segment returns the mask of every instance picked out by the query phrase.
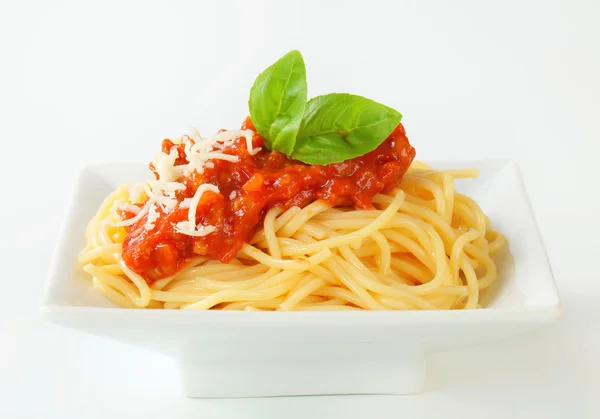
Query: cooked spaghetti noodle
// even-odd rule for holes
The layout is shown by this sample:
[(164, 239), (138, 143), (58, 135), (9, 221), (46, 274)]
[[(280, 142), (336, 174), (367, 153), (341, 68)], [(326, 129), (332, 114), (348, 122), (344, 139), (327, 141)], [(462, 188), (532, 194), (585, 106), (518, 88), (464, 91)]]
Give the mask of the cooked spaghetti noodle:
[(185, 262), (175, 274), (150, 281), (130, 268), (122, 256), (128, 227), (122, 226), (123, 205), (134, 205), (145, 197), (133, 196), (129, 185), (121, 185), (106, 199), (87, 227), (85, 247), (78, 256), (78, 262), (92, 278), (94, 288), (118, 305), (131, 308), (254, 310), (360, 310), (467, 309), (480, 307), (480, 293), (497, 279), (497, 270), (492, 256), (506, 245), (504, 237), (490, 227), (490, 221), (474, 200), (455, 191), (453, 179), (475, 177), (477, 170), (434, 170), (416, 161), (404, 175), (398, 187), (386, 193), (375, 194), (372, 198), (373, 209), (359, 209), (348, 206), (339, 207), (320, 199), (303, 206), (294, 205), (284, 210), (275, 206), (267, 210), (259, 228), (227, 264), (198, 254)]

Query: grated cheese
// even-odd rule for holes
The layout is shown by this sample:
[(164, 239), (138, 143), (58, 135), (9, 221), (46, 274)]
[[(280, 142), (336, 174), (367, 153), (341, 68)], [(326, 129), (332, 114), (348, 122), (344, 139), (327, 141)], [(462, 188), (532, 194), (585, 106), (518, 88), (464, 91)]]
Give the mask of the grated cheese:
[(129, 226), (134, 224), (140, 220), (147, 214), (149, 210), (149, 207), (148, 202), (138, 213), (138, 214), (131, 218), (122, 221), (117, 223), (113, 223), (113, 226), (118, 227), (125, 226)]
[(123, 211), (130, 212), (136, 215), (141, 211), (140, 207), (128, 203), (118, 202), (117, 203), (117, 208)]
[(245, 130), (242, 132), (244, 132), (243, 136), (245, 137), (247, 149), (250, 155), (254, 155), (258, 153), (261, 149), (260, 147), (254, 148), (251, 147), (253, 146), (252, 141), (254, 132), (250, 130)]
[[(214, 168), (213, 160), (223, 160), (235, 163), (239, 161), (239, 157), (221, 152), (228, 147), (232, 146), (237, 138), (244, 137), (246, 146), (249, 154), (253, 155), (259, 152), (261, 148), (252, 148), (253, 130), (233, 130), (221, 132), (212, 137), (205, 138), (201, 136), (197, 129), (191, 128), (191, 135), (186, 135), (172, 140), (175, 145), (184, 144), (184, 150), (188, 164), (174, 165), (179, 155), (177, 148), (173, 147), (166, 153), (161, 152), (156, 155), (152, 162), (159, 179), (136, 184), (131, 187), (129, 199), (132, 204), (142, 202), (144, 194), (146, 201), (142, 208), (131, 204), (123, 204), (119, 207), (135, 214), (132, 218), (113, 224), (115, 226), (129, 226), (135, 224), (147, 215), (144, 227), (148, 230), (153, 230), (162, 210), (163, 214), (168, 214), (179, 208), (188, 208), (188, 220), (176, 223), (176, 231), (182, 234), (197, 237), (203, 237), (215, 231), (216, 227), (208, 225), (196, 225), (196, 219), (197, 207), (203, 194), (208, 191), (220, 193), (217, 186), (210, 184), (200, 184), (192, 198), (186, 198), (180, 202), (176, 199), (176, 192), (186, 190), (186, 185), (176, 181), (184, 176), (189, 176), (195, 172), (202, 175), (205, 168)], [(228, 197), (233, 200), (237, 195), (234, 190)]]
[(189, 208), (192, 200), (192, 198), (186, 198), (181, 202), (180, 207), (181, 208)]
[(150, 230), (154, 229), (156, 220), (158, 219), (160, 214), (159, 213), (156, 204), (151, 204), (149, 208), (147, 220), (144, 226), (146, 230)]
[(219, 193), (219, 189), (215, 185), (209, 184), (202, 184), (197, 189), (189, 205), (188, 216), (188, 221), (180, 222), (176, 224), (176, 230), (181, 233), (192, 236), (204, 236), (216, 230), (215, 226), (196, 226), (196, 215), (197, 207), (203, 194), (208, 191)]
[(172, 148), (168, 154), (166, 154), (161, 152), (156, 155), (153, 161), (153, 163), (155, 170), (159, 176), (160, 180), (165, 181), (174, 181), (182, 176), (183, 170), (181, 166), (175, 166), (175, 162), (178, 157), (178, 152), (176, 148)]

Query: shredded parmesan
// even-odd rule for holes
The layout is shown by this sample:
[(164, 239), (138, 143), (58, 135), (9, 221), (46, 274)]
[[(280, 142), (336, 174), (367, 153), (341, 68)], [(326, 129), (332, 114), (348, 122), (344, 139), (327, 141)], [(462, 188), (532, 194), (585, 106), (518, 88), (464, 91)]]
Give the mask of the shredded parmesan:
[(170, 213), (174, 210), (177, 205), (178, 201), (175, 198), (165, 197), (165, 199), (160, 199), (159, 204), (164, 213)]
[(193, 127), (192, 127), (190, 131), (191, 131), (191, 134), (194, 139), (201, 139), (201, 136), (197, 128)]
[(260, 147), (256, 148), (253, 148), (252, 140), (253, 138), (253, 131), (249, 130), (245, 130), (243, 136), (245, 137), (247, 149), (250, 155), (254, 155), (258, 153), (261, 149)]
[[(222, 152), (227, 148), (233, 145), (236, 139), (243, 137), (249, 154), (253, 155), (259, 152), (261, 148), (253, 148), (252, 140), (254, 134), (252, 130), (233, 130), (221, 132), (212, 137), (205, 138), (201, 136), (197, 129), (191, 128), (191, 135), (186, 135), (172, 140), (175, 145), (183, 144), (186, 157), (188, 164), (174, 165), (179, 155), (177, 147), (172, 147), (168, 153), (158, 153), (152, 163), (159, 179), (136, 184), (131, 187), (129, 199), (130, 203), (120, 203), (118, 208), (136, 214), (132, 218), (113, 224), (115, 226), (131, 226), (147, 216), (144, 228), (148, 230), (153, 230), (157, 221), (162, 213), (169, 214), (179, 207), (188, 209), (188, 220), (177, 223), (175, 227), (179, 233), (196, 237), (203, 237), (215, 231), (217, 227), (208, 225), (196, 225), (196, 218), (197, 208), (203, 194), (207, 191), (221, 193), (216, 185), (208, 184), (200, 184), (192, 198), (186, 198), (179, 202), (176, 197), (176, 192), (185, 190), (186, 186), (178, 180), (195, 172), (199, 174), (203, 173), (205, 168), (214, 168), (213, 160), (222, 160), (236, 163), (240, 157)], [(234, 190), (229, 196), (230, 200), (236, 198), (237, 194)], [(143, 202), (145, 197), (143, 208), (131, 204)]]
[(129, 199), (131, 202), (138, 203), (143, 200), (142, 199), (142, 193), (146, 192), (146, 196), (149, 196), (150, 192), (150, 190), (148, 186), (144, 181), (143, 183), (139, 183), (135, 184), (131, 187), (130, 192)]
[(141, 211), (140, 207), (127, 203), (120, 202), (117, 204), (117, 208), (123, 211), (130, 212), (136, 215)]
[(129, 226), (134, 224), (140, 220), (148, 213), (149, 209), (149, 205), (147, 203), (138, 213), (138, 214), (133, 217), (123, 221), (117, 223), (113, 223), (113, 226), (117, 227), (124, 226)]
[(158, 219), (160, 214), (159, 215), (158, 209), (156, 204), (152, 204), (149, 208), (147, 220), (144, 226), (146, 230), (150, 230), (154, 229), (156, 220)]
[[(177, 229), (177, 231), (181, 233), (189, 236), (198, 237), (203, 237), (216, 231), (216, 227), (212, 226), (208, 226), (198, 225), (196, 229), (192, 230), (181, 230)], [(180, 224), (182, 223), (178, 223), (178, 225)]]
[(192, 200), (192, 198), (186, 198), (181, 202), (180, 207), (181, 208), (189, 208)]
[(178, 156), (178, 151), (173, 147), (168, 154), (163, 153), (161, 152), (156, 155), (154, 161), (153, 159), (153, 164), (156, 172), (159, 176), (160, 180), (165, 181), (174, 181), (182, 176), (183, 172), (181, 166), (175, 166), (174, 164)]
[(203, 194), (208, 191), (219, 193), (219, 189), (214, 185), (210, 184), (202, 184), (197, 189), (189, 205), (188, 216), (188, 221), (180, 222), (176, 224), (176, 229), (178, 232), (192, 236), (204, 236), (211, 233), (216, 229), (212, 226), (196, 226), (196, 215), (197, 207)]
[(216, 159), (225, 160), (231, 162), (238, 162), (240, 157), (236, 156), (222, 153), (211, 152), (209, 153), (199, 153), (193, 156), (194, 159), (202, 160), (205, 161), (211, 159)]

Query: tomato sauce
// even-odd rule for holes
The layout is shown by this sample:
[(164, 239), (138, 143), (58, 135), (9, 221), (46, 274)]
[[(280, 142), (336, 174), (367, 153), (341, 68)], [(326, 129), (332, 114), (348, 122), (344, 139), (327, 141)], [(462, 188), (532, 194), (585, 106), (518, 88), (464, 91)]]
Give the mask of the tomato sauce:
[[(373, 209), (371, 199), (377, 193), (389, 191), (397, 186), (415, 156), (415, 150), (409, 143), (403, 127), (400, 123), (384, 142), (375, 150), (362, 156), (339, 163), (324, 165), (310, 165), (294, 160), (279, 152), (263, 149), (255, 155), (249, 155), (244, 138), (237, 138), (233, 145), (225, 149), (224, 153), (239, 156), (239, 161), (235, 163), (223, 160), (211, 160), (213, 167), (179, 180), (187, 188), (177, 193), (177, 199), (191, 198), (200, 184), (209, 183), (216, 185), (221, 193), (204, 192), (197, 208), (196, 223), (217, 227), (216, 231), (203, 237), (192, 237), (177, 232), (174, 227), (178, 222), (187, 220), (188, 208), (176, 209), (168, 214), (161, 213), (152, 230), (147, 230), (144, 226), (146, 218), (128, 227), (123, 246), (123, 259), (128, 266), (151, 283), (161, 278), (175, 274), (184, 264), (196, 255), (204, 255), (225, 263), (234, 258), (244, 243), (250, 239), (261, 223), (269, 208), (278, 207), (284, 210), (294, 206), (304, 206), (317, 199), (325, 200), (333, 206), (350, 206), (365, 209)], [(177, 145), (167, 139), (162, 144), (162, 151), (168, 154), (172, 147), (177, 147), (179, 155), (175, 165), (188, 164), (183, 144)], [(241, 128), (254, 130), (253, 143), (254, 148), (263, 146), (263, 139), (256, 131), (251, 121), (248, 117)], [(134, 214), (124, 212), (122, 217), (129, 218)]]

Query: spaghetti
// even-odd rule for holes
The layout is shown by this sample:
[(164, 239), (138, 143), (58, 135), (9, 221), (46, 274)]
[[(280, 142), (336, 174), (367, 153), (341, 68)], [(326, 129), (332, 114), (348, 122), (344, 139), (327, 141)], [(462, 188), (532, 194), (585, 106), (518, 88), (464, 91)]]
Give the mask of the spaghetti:
[[(178, 169), (171, 179), (153, 163), (152, 168), (163, 183), (160, 195), (152, 190), (152, 185), (120, 185), (103, 203), (86, 228), (85, 247), (78, 255), (78, 264), (91, 276), (94, 288), (116, 304), (131, 308), (254, 310), (361, 310), (468, 309), (480, 307), (480, 293), (497, 279), (497, 270), (492, 256), (506, 246), (505, 238), (490, 227), (490, 220), (472, 199), (455, 191), (453, 179), (476, 177), (477, 170), (436, 170), (416, 161), (406, 170), (396, 171), (397, 177), (370, 191), (372, 196), (361, 196), (364, 207), (349, 197), (319, 195), (323, 185), (313, 186), (316, 195), (307, 194), (303, 189), (261, 209), (256, 228), (249, 226), (247, 240), (238, 241), (226, 240), (223, 217), (213, 225), (208, 224), (216, 209), (202, 207), (220, 200), (233, 203), (256, 190), (239, 187), (233, 191), (199, 192), (198, 173), (180, 166), (190, 163), (192, 149), (204, 140), (196, 135), (178, 142), (163, 143), (163, 154), (171, 157), (170, 170)], [(168, 220), (173, 230), (170, 237), (186, 236), (193, 251), (176, 259), (176, 270), (160, 271), (159, 267), (173, 262), (172, 256), (158, 251), (163, 243), (151, 242), (155, 265), (151, 269), (132, 264), (131, 235), (139, 233), (132, 246), (140, 246), (163, 231)], [(244, 143), (245, 159), (260, 159), (260, 135), (244, 132), (235, 132), (234, 143), (213, 140), (206, 154), (216, 150), (226, 156), (234, 156), (232, 149)], [(220, 163), (229, 170), (240, 162), (227, 157), (209, 161), (208, 168), (217, 170)], [(400, 159), (410, 147), (407, 142), (394, 158)], [(193, 186), (185, 182), (179, 187), (181, 178), (194, 179)], [(209, 237), (223, 245), (211, 248)], [(386, 146), (395, 146), (402, 141), (397, 137)], [(205, 180), (212, 176), (209, 169), (200, 176)], [(353, 190), (353, 199), (367, 189)], [(236, 248), (231, 258), (224, 250)], [(247, 186), (252, 176), (239, 182)], [(288, 174), (290, 165), (280, 166)]]

